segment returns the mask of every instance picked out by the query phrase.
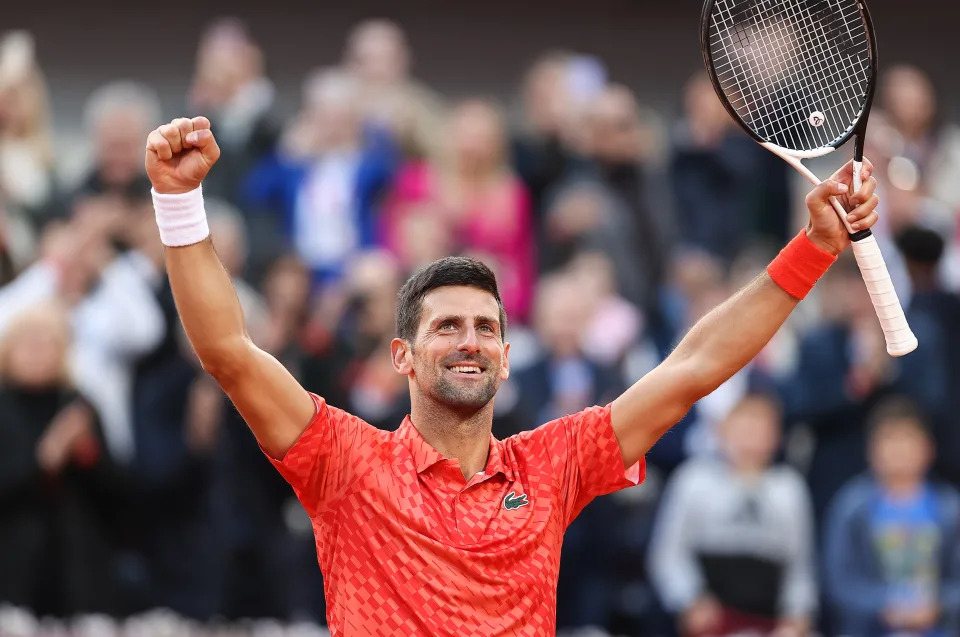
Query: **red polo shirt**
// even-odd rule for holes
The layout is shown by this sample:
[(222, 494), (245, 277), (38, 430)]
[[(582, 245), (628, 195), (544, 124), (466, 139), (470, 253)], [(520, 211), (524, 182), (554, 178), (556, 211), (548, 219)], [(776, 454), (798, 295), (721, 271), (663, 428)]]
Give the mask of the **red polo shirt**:
[(271, 460), (292, 486), (313, 522), (319, 561), (323, 573), (329, 626), (333, 636), (410, 635), (447, 635), (487, 637), (494, 635), (551, 635), (555, 633), (556, 595), (562, 536), (568, 525), (592, 498), (641, 482), (646, 468), (642, 460), (624, 472), (620, 450), (610, 423), (610, 407), (593, 407), (501, 441), (491, 436), (486, 470), (465, 481), (456, 459), (447, 459), (425, 442), (407, 416), (396, 433), (380, 430), (314, 396), (318, 414), (282, 461)]

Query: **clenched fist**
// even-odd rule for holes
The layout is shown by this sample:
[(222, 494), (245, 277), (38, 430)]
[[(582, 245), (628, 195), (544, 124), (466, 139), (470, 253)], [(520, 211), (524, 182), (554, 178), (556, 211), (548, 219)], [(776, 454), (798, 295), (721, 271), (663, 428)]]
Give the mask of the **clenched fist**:
[(198, 187), (203, 179), (220, 156), (220, 150), (210, 128), (210, 121), (205, 117), (199, 116), (192, 118), (178, 118), (169, 123), (161, 126), (150, 133), (147, 140), (145, 164), (147, 173), (155, 190), (162, 194), (176, 194), (188, 192)]

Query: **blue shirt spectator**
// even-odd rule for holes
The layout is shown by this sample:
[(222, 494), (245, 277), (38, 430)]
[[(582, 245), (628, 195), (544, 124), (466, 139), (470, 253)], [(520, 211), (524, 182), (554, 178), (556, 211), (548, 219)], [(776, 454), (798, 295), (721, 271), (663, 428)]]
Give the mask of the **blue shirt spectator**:
[(955, 635), (960, 624), (960, 496), (951, 487), (934, 485), (924, 477), (933, 459), (933, 448), (918, 412), (906, 399), (894, 397), (881, 404), (872, 415), (869, 449), (870, 474), (851, 481), (837, 496), (828, 515), (825, 548), (827, 593), (837, 612), (837, 634), (865, 637), (894, 633), (930, 637)]

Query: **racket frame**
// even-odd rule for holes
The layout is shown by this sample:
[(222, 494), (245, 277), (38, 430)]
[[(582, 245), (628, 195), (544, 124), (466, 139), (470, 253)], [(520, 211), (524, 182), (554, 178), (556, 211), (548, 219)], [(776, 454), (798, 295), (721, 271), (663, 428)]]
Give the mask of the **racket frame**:
[[(875, 92), (878, 69), (878, 58), (875, 34), (872, 18), (864, 0), (855, 0), (865, 24), (872, 78), (868, 84), (864, 103), (856, 120), (841, 137), (818, 148), (806, 150), (787, 149), (764, 139), (746, 123), (732, 106), (721, 85), (714, 68), (710, 51), (710, 32), (712, 12), (716, 0), (705, 0), (701, 16), (700, 44), (702, 57), (712, 85), (723, 106), (736, 123), (756, 142), (791, 165), (815, 186), (822, 182), (801, 160), (821, 157), (831, 153), (855, 136), (853, 163), (853, 191), (858, 191), (862, 184), (861, 175), (865, 134)], [(901, 356), (917, 348), (917, 340), (907, 324), (875, 238), (870, 228), (857, 231), (852, 228), (846, 218), (847, 212), (835, 197), (831, 197), (830, 202), (847, 231), (887, 341), (887, 352), (893, 356)]]
[[(854, 150), (854, 162), (862, 162), (864, 139), (868, 120), (874, 97), (879, 66), (875, 33), (872, 18), (864, 0), (855, 0), (866, 24), (866, 34), (869, 45), (869, 61), (874, 80), (868, 83), (864, 104), (857, 120), (842, 137), (820, 148), (802, 151), (777, 147), (799, 158), (813, 158), (823, 156), (845, 144), (852, 136), (857, 135)], [(724, 107), (733, 119), (756, 141), (761, 144), (771, 143), (759, 136), (740, 116), (730, 103), (722, 87), (711, 62), (709, 34), (712, 12), (716, 0), (707, 0), (704, 4), (701, 16), (700, 44), (702, 57), (712, 85)]]

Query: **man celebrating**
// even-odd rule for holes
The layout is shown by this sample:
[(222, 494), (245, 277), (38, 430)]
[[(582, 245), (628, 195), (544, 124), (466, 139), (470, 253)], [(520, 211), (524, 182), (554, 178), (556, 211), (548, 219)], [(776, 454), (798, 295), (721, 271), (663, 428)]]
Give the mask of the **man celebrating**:
[(185, 330), (204, 367), (229, 396), (271, 460), (292, 485), (313, 522), (332, 635), (546, 635), (555, 632), (556, 591), (562, 536), (567, 526), (593, 497), (638, 483), (644, 476), (644, 454), (698, 399), (711, 392), (755, 356), (849, 241), (828, 199), (835, 194), (847, 208), (854, 227), (867, 228), (877, 221), (875, 183), (868, 163), (861, 191), (849, 194), (850, 163), (806, 197), (811, 222), (752, 283), (704, 317), (661, 364), (608, 406), (590, 408), (501, 441), (491, 437), (494, 394), (509, 374), (509, 344), (505, 342), (506, 318), (493, 274), (480, 262), (463, 258), (444, 258), (419, 271), (401, 288), (392, 358), (395, 371), (408, 377), (412, 411), (395, 433), (378, 430), (304, 390), (280, 363), (250, 342), (238, 300), (209, 240), (200, 184), (221, 153), (204, 117), (180, 118), (153, 131), (147, 139), (146, 160), (169, 277)]

